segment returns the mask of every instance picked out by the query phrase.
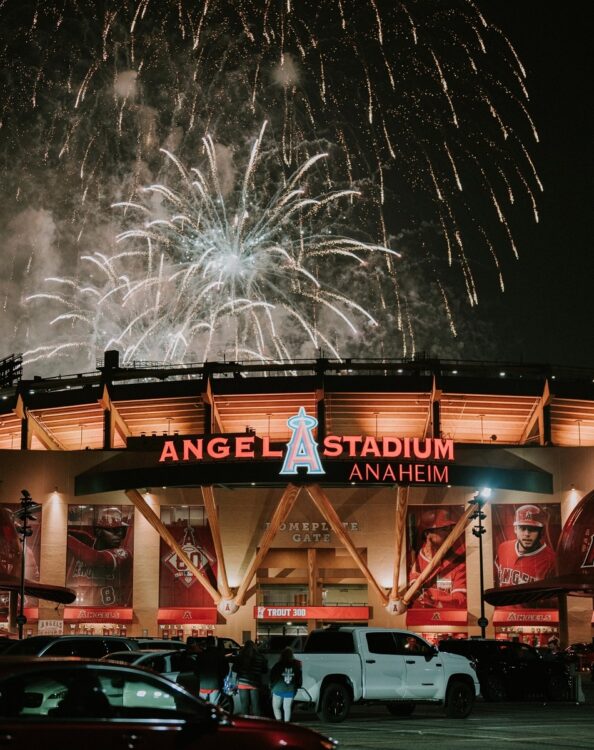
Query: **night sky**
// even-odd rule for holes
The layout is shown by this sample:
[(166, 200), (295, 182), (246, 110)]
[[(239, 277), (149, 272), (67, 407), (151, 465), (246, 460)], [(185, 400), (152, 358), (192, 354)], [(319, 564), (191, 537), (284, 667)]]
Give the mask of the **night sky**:
[(489, 18), (497, 22), (513, 41), (527, 70), (532, 112), (542, 141), (533, 151), (545, 189), (539, 201), (541, 218), (539, 225), (527, 224), (524, 232), (517, 273), (509, 278), (505, 294), (493, 300), (492, 314), (499, 322), (503, 342), (502, 354), (512, 360), (594, 367), (594, 336), (592, 330), (592, 286), (594, 279), (594, 262), (592, 248), (593, 165), (592, 136), (594, 129), (591, 74), (592, 68), (590, 2), (572, 0), (560, 6), (535, 0), (483, 0), (480, 4)]
[[(474, 16), (473, 3), (409, 0), (419, 23), (418, 47), (406, 19), (406, 6), (378, 0), (382, 19), (399, 18), (383, 31), (398, 85), (389, 86), (372, 3), (350, 2), (344, 39), (336, 13), (308, 0), (293, 7), (300, 31), (286, 39), (289, 65), (281, 67), (275, 36), (284, 22), (277, 20), (264, 44), (258, 94), (253, 113), (246, 97), (257, 68), (249, 44), (242, 39), (247, 26), (236, 10), (262, 8), (253, 0), (221, 5), (223, 17), (210, 17), (200, 43), (210, 40), (202, 62), (196, 63), (185, 21), (182, 37), (177, 34), (177, 10), (169, 19), (166, 4), (152, 3), (131, 48), (127, 35), (137, 3), (105, 1), (77, 7), (54, 28), (51, 11), (64, 3), (12, 0), (0, 6), (1, 93), (0, 168), (4, 174), (0, 219), (0, 244), (4, 249), (7, 270), (0, 281), (0, 332), (6, 353), (29, 350), (32, 371), (50, 374), (94, 368), (95, 358), (122, 333), (123, 360), (199, 361), (205, 345), (181, 319), (180, 310), (191, 310), (187, 320), (217, 330), (207, 359), (295, 356), (407, 356), (421, 352), (444, 358), (533, 362), (594, 367), (594, 339), (590, 327), (594, 271), (589, 228), (592, 204), (592, 106), (589, 1), (568, 0), (561, 9), (542, 0), (476, 0), (476, 7), (510, 39), (527, 72), (528, 110), (541, 139), (534, 144), (528, 118), (522, 118), (517, 71), (498, 36), (484, 30), (489, 53), (482, 55), (472, 26), (450, 9)], [(338, 256), (314, 252), (297, 274), (294, 266), (267, 267), (259, 276), (262, 292), (236, 284), (232, 271), (222, 293), (202, 294), (199, 277), (189, 293), (169, 281), (191, 257), (201, 237), (171, 233), (159, 247), (168, 247), (162, 284), (146, 260), (145, 239), (117, 246), (115, 234), (134, 227), (134, 210), (115, 216), (111, 203), (133, 199), (143, 204), (142, 187), (159, 181), (176, 191), (175, 167), (164, 165), (160, 147), (169, 148), (186, 166), (207, 165), (201, 136), (213, 130), (228, 216), (236, 211), (243, 167), (264, 118), (271, 121), (261, 148), (265, 155), (250, 184), (249, 215), (264, 214), (277, 187), (316, 150), (329, 150), (328, 173), (316, 166), (303, 193), (356, 186), (363, 197), (306, 224), (306, 235), (347, 237), (404, 251), (394, 268), (377, 254), (360, 266)], [(312, 294), (298, 297), (310, 267), (323, 292), (357, 323), (350, 329)], [(277, 244), (298, 255), (302, 234), (290, 222), (275, 228)], [(125, 247), (132, 259), (107, 267), (80, 259), (98, 251), (108, 257)], [(114, 287), (97, 315), (94, 301), (125, 277), (138, 285), (126, 298)], [(225, 304), (232, 295), (250, 302), (247, 315), (225, 312)], [(524, 144), (545, 187), (542, 195), (520, 148)], [(488, 115), (491, 102), (515, 137), (504, 140), (496, 117)], [(267, 302), (279, 317), (273, 325), (253, 310)], [(166, 208), (162, 198), (146, 204), (147, 214), (160, 219)], [(374, 312), (378, 327), (349, 306), (350, 299)], [(260, 262), (257, 252), (240, 259), (249, 273)], [(529, 190), (536, 196), (540, 223), (535, 225)], [(161, 291), (152, 318), (143, 312), (154, 302), (156, 287)], [(173, 328), (184, 346), (170, 351)], [(148, 53), (137, 71), (139, 51), (146, 41)], [(103, 38), (101, 31), (115, 6), (117, 12)], [(324, 75), (337, 98), (326, 100)], [(464, 258), (455, 244), (458, 231), (464, 242)], [(373, 89), (375, 119), (367, 118)], [(479, 67), (473, 75), (468, 61), (473, 55)], [(297, 48), (305, 44), (302, 71)], [(228, 263), (227, 246), (216, 262)], [(206, 300), (196, 314), (193, 299)], [(447, 71), (440, 82), (439, 57)], [(150, 24), (163, 13), (163, 27)], [(282, 18), (284, 4), (271, 5)], [(471, 307), (475, 286), (479, 306)], [(499, 291), (498, 269), (506, 285)], [(506, 221), (497, 218), (500, 202)], [(183, 209), (194, 210), (193, 197)]]

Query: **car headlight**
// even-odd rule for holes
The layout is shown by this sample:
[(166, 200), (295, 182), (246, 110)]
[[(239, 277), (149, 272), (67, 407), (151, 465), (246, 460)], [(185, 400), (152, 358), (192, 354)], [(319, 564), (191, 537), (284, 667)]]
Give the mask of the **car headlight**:
[(338, 741), (332, 738), (323, 737), (320, 742), (320, 747), (326, 750), (333, 750), (339, 745)]

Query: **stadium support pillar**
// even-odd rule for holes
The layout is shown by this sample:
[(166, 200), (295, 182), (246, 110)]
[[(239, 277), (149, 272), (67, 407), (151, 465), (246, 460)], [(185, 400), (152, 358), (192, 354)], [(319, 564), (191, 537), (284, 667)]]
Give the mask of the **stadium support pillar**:
[(133, 504), (166, 543), (178, 556), (203, 587), (210, 595), (215, 603), (218, 604), (222, 597), (218, 590), (214, 588), (201, 572), (190, 559), (182, 547), (145, 500), (139, 491), (135, 489), (126, 490), (126, 494)]
[(219, 584), (223, 598), (228, 599), (232, 599), (232, 593), (229, 586), (224, 557), (224, 552), (220, 530), (219, 519), (216, 507), (213, 490), (212, 486), (204, 486), (201, 488), (203, 501), (208, 519), (213, 539), (217, 561)]
[(288, 484), (276, 508), (271, 520), (270, 524), (266, 529), (263, 535), (257, 552), (238, 589), (235, 599), (235, 603), (239, 606), (243, 606), (246, 593), (256, 572), (261, 565), (281, 524), (284, 523), (298, 496), (301, 488), (292, 484)]
[(564, 648), (573, 643), (584, 642), (590, 643), (592, 639), (591, 632), (591, 627), (593, 608), (593, 601), (592, 597), (572, 596), (565, 594), (559, 594), (559, 624), (561, 648)]
[(307, 491), (315, 505), (349, 553), (354, 561), (378, 596), (384, 607), (388, 602), (388, 598), (385, 591), (379, 585), (372, 574), (353, 543), (350, 537), (344, 528), (338, 514), (325, 493), (319, 485), (315, 484), (306, 487)]

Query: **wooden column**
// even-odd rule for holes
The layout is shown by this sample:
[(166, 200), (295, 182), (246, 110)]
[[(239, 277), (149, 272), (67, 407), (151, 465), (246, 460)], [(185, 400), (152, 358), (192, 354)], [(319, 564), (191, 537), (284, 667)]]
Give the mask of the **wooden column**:
[(477, 506), (469, 504), (464, 513), (448, 535), (427, 566), (409, 588), (403, 597), (402, 602), (406, 605), (408, 605), (417, 592), (427, 580), (433, 577), (443, 559), (454, 543), (462, 533), (470, 516), (476, 511)]
[(342, 523), (330, 501), (319, 485), (311, 485), (306, 488), (308, 493), (316, 506), (333, 530), (336, 535), (350, 554), (352, 558), (380, 599), (384, 606), (389, 602), (386, 593), (379, 585), (371, 573), (364, 560), (362, 559), (343, 526)]
[[(318, 582), (318, 575), (317, 552), (316, 548), (307, 548), (307, 555), (308, 590), (308, 602), (309, 606), (319, 606), (322, 604), (320, 594), (320, 588)], [(307, 620), (308, 632), (316, 628), (316, 620)]]
[(286, 519), (289, 513), (292, 508), (301, 488), (290, 483), (285, 490), (275, 510), (269, 526), (265, 531), (260, 542), (259, 548), (241, 584), (238, 589), (235, 599), (235, 603), (239, 606), (243, 605), (245, 595), (257, 570), (260, 566), (269, 549), (272, 542), (280, 526)]
[(406, 524), (406, 517), (408, 502), (409, 486), (398, 486), (397, 491), (395, 522), (395, 536), (394, 563), (393, 582), (392, 589), (389, 595), (389, 599), (398, 599), (398, 593), (399, 579), (402, 553), (404, 548), (404, 544)]
[(218, 604), (222, 597), (218, 590), (214, 588), (201, 572), (192, 562), (175, 538), (136, 489), (126, 490), (127, 496), (148, 522), (159, 534), (169, 547), (175, 551), (178, 556), (214, 600), (215, 604)]
[(229, 586), (224, 557), (224, 553), (220, 531), (219, 520), (215, 502), (213, 490), (211, 486), (201, 486), (203, 500), (213, 539), (217, 561), (217, 568), (221, 591), (223, 598), (228, 599), (232, 599), (232, 593)]

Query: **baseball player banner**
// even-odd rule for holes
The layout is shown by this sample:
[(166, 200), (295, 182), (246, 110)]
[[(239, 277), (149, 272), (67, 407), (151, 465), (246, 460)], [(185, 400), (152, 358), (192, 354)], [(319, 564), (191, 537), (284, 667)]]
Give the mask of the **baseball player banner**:
[[(217, 588), (217, 562), (211, 530), (204, 515), (203, 508), (194, 506), (185, 508), (168, 506), (161, 509), (161, 519), (193, 563), (209, 581), (213, 587)], [(175, 552), (161, 538), (160, 549), (160, 575), (159, 606), (163, 608), (178, 607), (214, 607), (213, 600)]]
[[(462, 506), (424, 506), (422, 507), (409, 507), (407, 518), (407, 556), (408, 582), (410, 586), (427, 566), (465, 510)], [(466, 563), (466, 551), (463, 533), (445, 556), (432, 577), (427, 580), (412, 603), (411, 608), (459, 610), (467, 610)]]
[(133, 582), (133, 507), (101, 505), (88, 506), (70, 505), (68, 513), (66, 586), (74, 589), (77, 594), (75, 606), (86, 607), (131, 607)]
[[(5, 531), (0, 528), (1, 533), (7, 545), (16, 545), (14, 550), (0, 551), (7, 564), (9, 560), (19, 560), (19, 570), (9, 570), (12, 575), (20, 575), (20, 551), (21, 547), (20, 538), (16, 529), (21, 523), (12, 517), (14, 512), (21, 509), (21, 505), (17, 503), (12, 504), (4, 503), (0, 504), (1, 527), (4, 523), (14, 526), (14, 531), (9, 527)], [(34, 520), (30, 520), (29, 524), (32, 534), (27, 538), (25, 564), (25, 578), (36, 582), (40, 581), (39, 566), (41, 547), (41, 508), (34, 513)], [(8, 592), (0, 592), (0, 620), (6, 620), (8, 616), (9, 597)], [(25, 596), (25, 608), (38, 607), (38, 599), (35, 597)]]
[[(542, 504), (526, 503), (513, 505), (493, 504), (492, 510), (493, 547), (494, 553), (494, 584), (497, 588), (539, 581), (555, 576), (556, 572), (556, 549), (561, 530), (560, 504)], [(557, 608), (556, 598), (534, 604), (538, 609)], [(531, 608), (528, 604), (505, 608), (522, 609)]]

